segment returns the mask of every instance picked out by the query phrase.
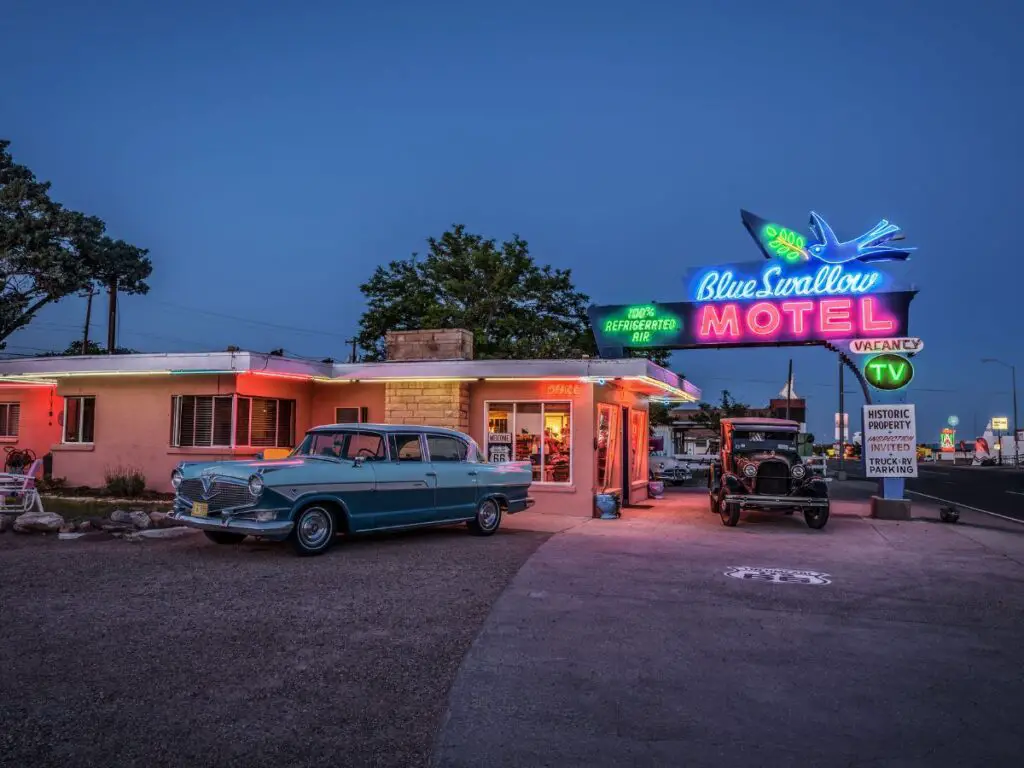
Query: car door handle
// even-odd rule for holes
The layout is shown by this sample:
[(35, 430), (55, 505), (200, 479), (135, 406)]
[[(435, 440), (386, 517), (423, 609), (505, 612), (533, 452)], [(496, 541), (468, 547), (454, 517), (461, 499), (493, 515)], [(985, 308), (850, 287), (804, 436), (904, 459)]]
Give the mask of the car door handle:
[(470, 476), (476, 476), (478, 473), (475, 471), (469, 471), (468, 474)]
[(437, 476), (435, 472), (428, 472), (427, 471), (426, 476), (431, 477), (435, 477)]

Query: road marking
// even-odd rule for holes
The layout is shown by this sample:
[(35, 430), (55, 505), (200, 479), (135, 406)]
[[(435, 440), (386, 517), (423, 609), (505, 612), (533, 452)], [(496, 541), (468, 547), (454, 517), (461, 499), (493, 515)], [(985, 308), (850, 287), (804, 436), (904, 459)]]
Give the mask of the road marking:
[(829, 574), (811, 571), (780, 568), (771, 568), (748, 566), (731, 566), (724, 575), (739, 579), (770, 583), (781, 584), (791, 583), (813, 585), (826, 585), (831, 583)]
[(1024, 496), (1024, 492), (1019, 491), (1007, 490), (1006, 492), (1011, 494)]
[(912, 494), (938, 501), (941, 501), (954, 506), (982, 513), (1020, 524), (1024, 524), (1024, 520), (1018, 519), (968, 505), (958, 502), (910, 490), (906, 490), (907, 494)]

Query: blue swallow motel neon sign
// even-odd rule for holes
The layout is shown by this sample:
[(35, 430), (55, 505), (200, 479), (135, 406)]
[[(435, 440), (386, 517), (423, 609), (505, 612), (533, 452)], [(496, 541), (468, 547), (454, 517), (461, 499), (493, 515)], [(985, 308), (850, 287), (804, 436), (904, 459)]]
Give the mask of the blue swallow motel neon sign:
[(698, 301), (711, 301), (844, 295), (861, 295), (870, 292), (882, 283), (882, 274), (876, 270), (854, 272), (848, 271), (841, 265), (822, 265), (815, 273), (792, 276), (783, 276), (783, 268), (777, 264), (767, 264), (758, 277), (738, 277), (730, 270), (710, 269), (699, 279), (694, 298)]

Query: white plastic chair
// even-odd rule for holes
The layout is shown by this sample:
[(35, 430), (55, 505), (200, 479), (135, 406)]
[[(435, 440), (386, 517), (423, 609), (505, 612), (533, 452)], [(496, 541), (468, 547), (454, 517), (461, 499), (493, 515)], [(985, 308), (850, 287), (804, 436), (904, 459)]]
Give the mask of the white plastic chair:
[(42, 466), (42, 459), (35, 459), (24, 474), (12, 473), (0, 473), (0, 512), (26, 512), (34, 509), (39, 512), (45, 512), (36, 485), (36, 476)]

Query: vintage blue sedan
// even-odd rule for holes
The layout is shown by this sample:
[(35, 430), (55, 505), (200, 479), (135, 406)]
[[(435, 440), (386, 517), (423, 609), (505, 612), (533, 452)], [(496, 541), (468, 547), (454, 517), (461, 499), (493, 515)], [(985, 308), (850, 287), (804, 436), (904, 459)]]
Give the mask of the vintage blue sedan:
[(527, 493), (533, 477), (528, 462), (487, 463), (474, 439), (458, 431), (429, 427), (363, 424), (319, 426), (309, 431), (287, 458), (275, 460), (181, 463), (172, 473), (171, 481), (176, 493), (171, 517), (186, 525), (202, 529), (208, 538), (219, 544), (236, 544), (251, 535), (273, 540), (291, 540), (299, 555), (321, 554), (331, 545), (337, 535), (465, 523), (475, 535), (487, 536), (497, 532), (503, 515), (525, 510), (534, 503)]

